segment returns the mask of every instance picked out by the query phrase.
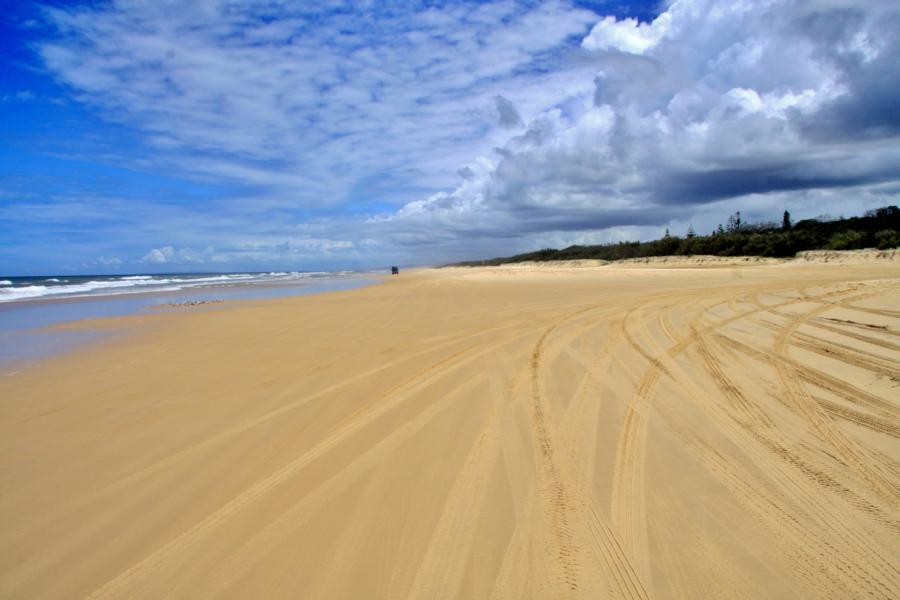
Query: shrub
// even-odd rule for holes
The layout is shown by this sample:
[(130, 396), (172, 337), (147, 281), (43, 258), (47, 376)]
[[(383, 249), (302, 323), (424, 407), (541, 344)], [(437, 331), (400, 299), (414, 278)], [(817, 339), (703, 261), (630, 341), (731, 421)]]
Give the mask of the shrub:
[(879, 249), (885, 249), (900, 247), (900, 232), (890, 229), (886, 229), (876, 233), (875, 238), (876, 244)]
[(747, 241), (742, 250), (742, 254), (765, 256), (772, 256), (773, 252), (770, 246), (770, 240), (764, 235), (757, 233), (753, 233)]
[(845, 250), (862, 248), (864, 244), (864, 234), (854, 230), (849, 230), (844, 232), (834, 234), (828, 241), (827, 248), (831, 250)]

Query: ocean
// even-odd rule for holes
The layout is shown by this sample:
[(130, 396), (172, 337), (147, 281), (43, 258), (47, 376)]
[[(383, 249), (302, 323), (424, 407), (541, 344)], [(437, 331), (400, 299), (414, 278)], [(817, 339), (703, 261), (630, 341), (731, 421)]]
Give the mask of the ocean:
[(204, 303), (203, 309), (214, 309), (230, 301), (263, 299), (351, 289), (375, 283), (375, 272), (359, 272), (347, 271), (279, 272), (134, 274), (120, 275), (57, 275), (18, 277), (0, 276), (0, 373), (18, 369), (30, 362), (69, 350), (78, 345), (109, 334), (92, 328), (62, 329), (52, 327), (61, 323), (134, 314), (140, 311), (178, 310), (177, 305)]
[(16, 277), (0, 277), (0, 302), (11, 302), (31, 299), (54, 298), (66, 298), (154, 292), (169, 292), (195, 288), (226, 287), (256, 285), (287, 285), (305, 283), (309, 280), (334, 278), (356, 274), (349, 271), (333, 272), (294, 272), (158, 274), (100, 275), (87, 275), (71, 276), (67, 275)]

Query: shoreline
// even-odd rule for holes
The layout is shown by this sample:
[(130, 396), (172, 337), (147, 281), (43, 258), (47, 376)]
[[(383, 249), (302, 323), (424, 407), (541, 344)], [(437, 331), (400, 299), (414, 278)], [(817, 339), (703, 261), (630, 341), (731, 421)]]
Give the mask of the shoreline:
[[(380, 282), (379, 276), (372, 274), (356, 274), (312, 279), (289, 283), (261, 283), (185, 288), (177, 290), (138, 290), (119, 293), (28, 299), (0, 303), (0, 341), (5, 349), (0, 352), (0, 375), (27, 367), (31, 363), (66, 352), (76, 351), (83, 343), (97, 341), (104, 336), (104, 319), (154, 314), (177, 311), (221, 308), (231, 304), (316, 294), (375, 285)], [(66, 334), (75, 330), (79, 332), (79, 337)], [(91, 334), (87, 331), (93, 327), (97, 331)], [(75, 327), (71, 325), (80, 322), (83, 326)]]
[[(900, 310), (900, 266), (882, 263), (681, 269), (500, 268), (420, 269), (353, 290), (110, 319), (105, 324), (128, 335), (57, 357), (0, 381), (0, 521), (11, 524), (0, 536), (0, 596), (53, 598), (94, 594), (98, 597), (319, 597), (402, 596), (542, 597), (571, 593), (570, 581), (587, 597), (652, 595), (721, 596), (738, 587), (751, 597), (900, 593), (900, 582), (888, 574), (897, 566), (894, 487), (900, 484), (888, 466), (900, 463)], [(810, 560), (831, 576), (807, 576)]]

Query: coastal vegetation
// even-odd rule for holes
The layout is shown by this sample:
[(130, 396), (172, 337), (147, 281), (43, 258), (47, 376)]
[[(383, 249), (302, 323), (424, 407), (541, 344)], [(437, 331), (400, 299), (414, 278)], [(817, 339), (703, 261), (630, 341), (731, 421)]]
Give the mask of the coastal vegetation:
[(596, 245), (575, 245), (560, 249), (548, 248), (512, 256), (456, 263), (460, 266), (483, 266), (530, 261), (545, 261), (586, 259), (615, 260), (664, 256), (686, 256), (697, 255), (734, 256), (793, 257), (798, 252), (809, 250), (847, 250), (867, 248), (889, 249), (900, 246), (900, 209), (894, 205), (868, 211), (862, 216), (846, 218), (821, 217), (793, 222), (788, 211), (784, 212), (781, 222), (746, 223), (739, 212), (732, 214), (725, 225), (720, 225), (708, 235), (698, 235), (690, 225), (683, 237), (669, 234), (668, 229), (662, 238), (644, 242), (633, 241)]

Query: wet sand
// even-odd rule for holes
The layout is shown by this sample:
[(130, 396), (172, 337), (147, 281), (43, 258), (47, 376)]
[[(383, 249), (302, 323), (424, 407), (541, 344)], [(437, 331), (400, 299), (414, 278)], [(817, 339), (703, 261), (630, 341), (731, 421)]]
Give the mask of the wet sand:
[(206, 310), (123, 317), (110, 325), (130, 332), (0, 380), (0, 598), (298, 598), (832, 598), (900, 596), (900, 269), (894, 261), (855, 264), (718, 265), (714, 268), (661, 268), (657, 265), (451, 269), (406, 273), (370, 288)]

